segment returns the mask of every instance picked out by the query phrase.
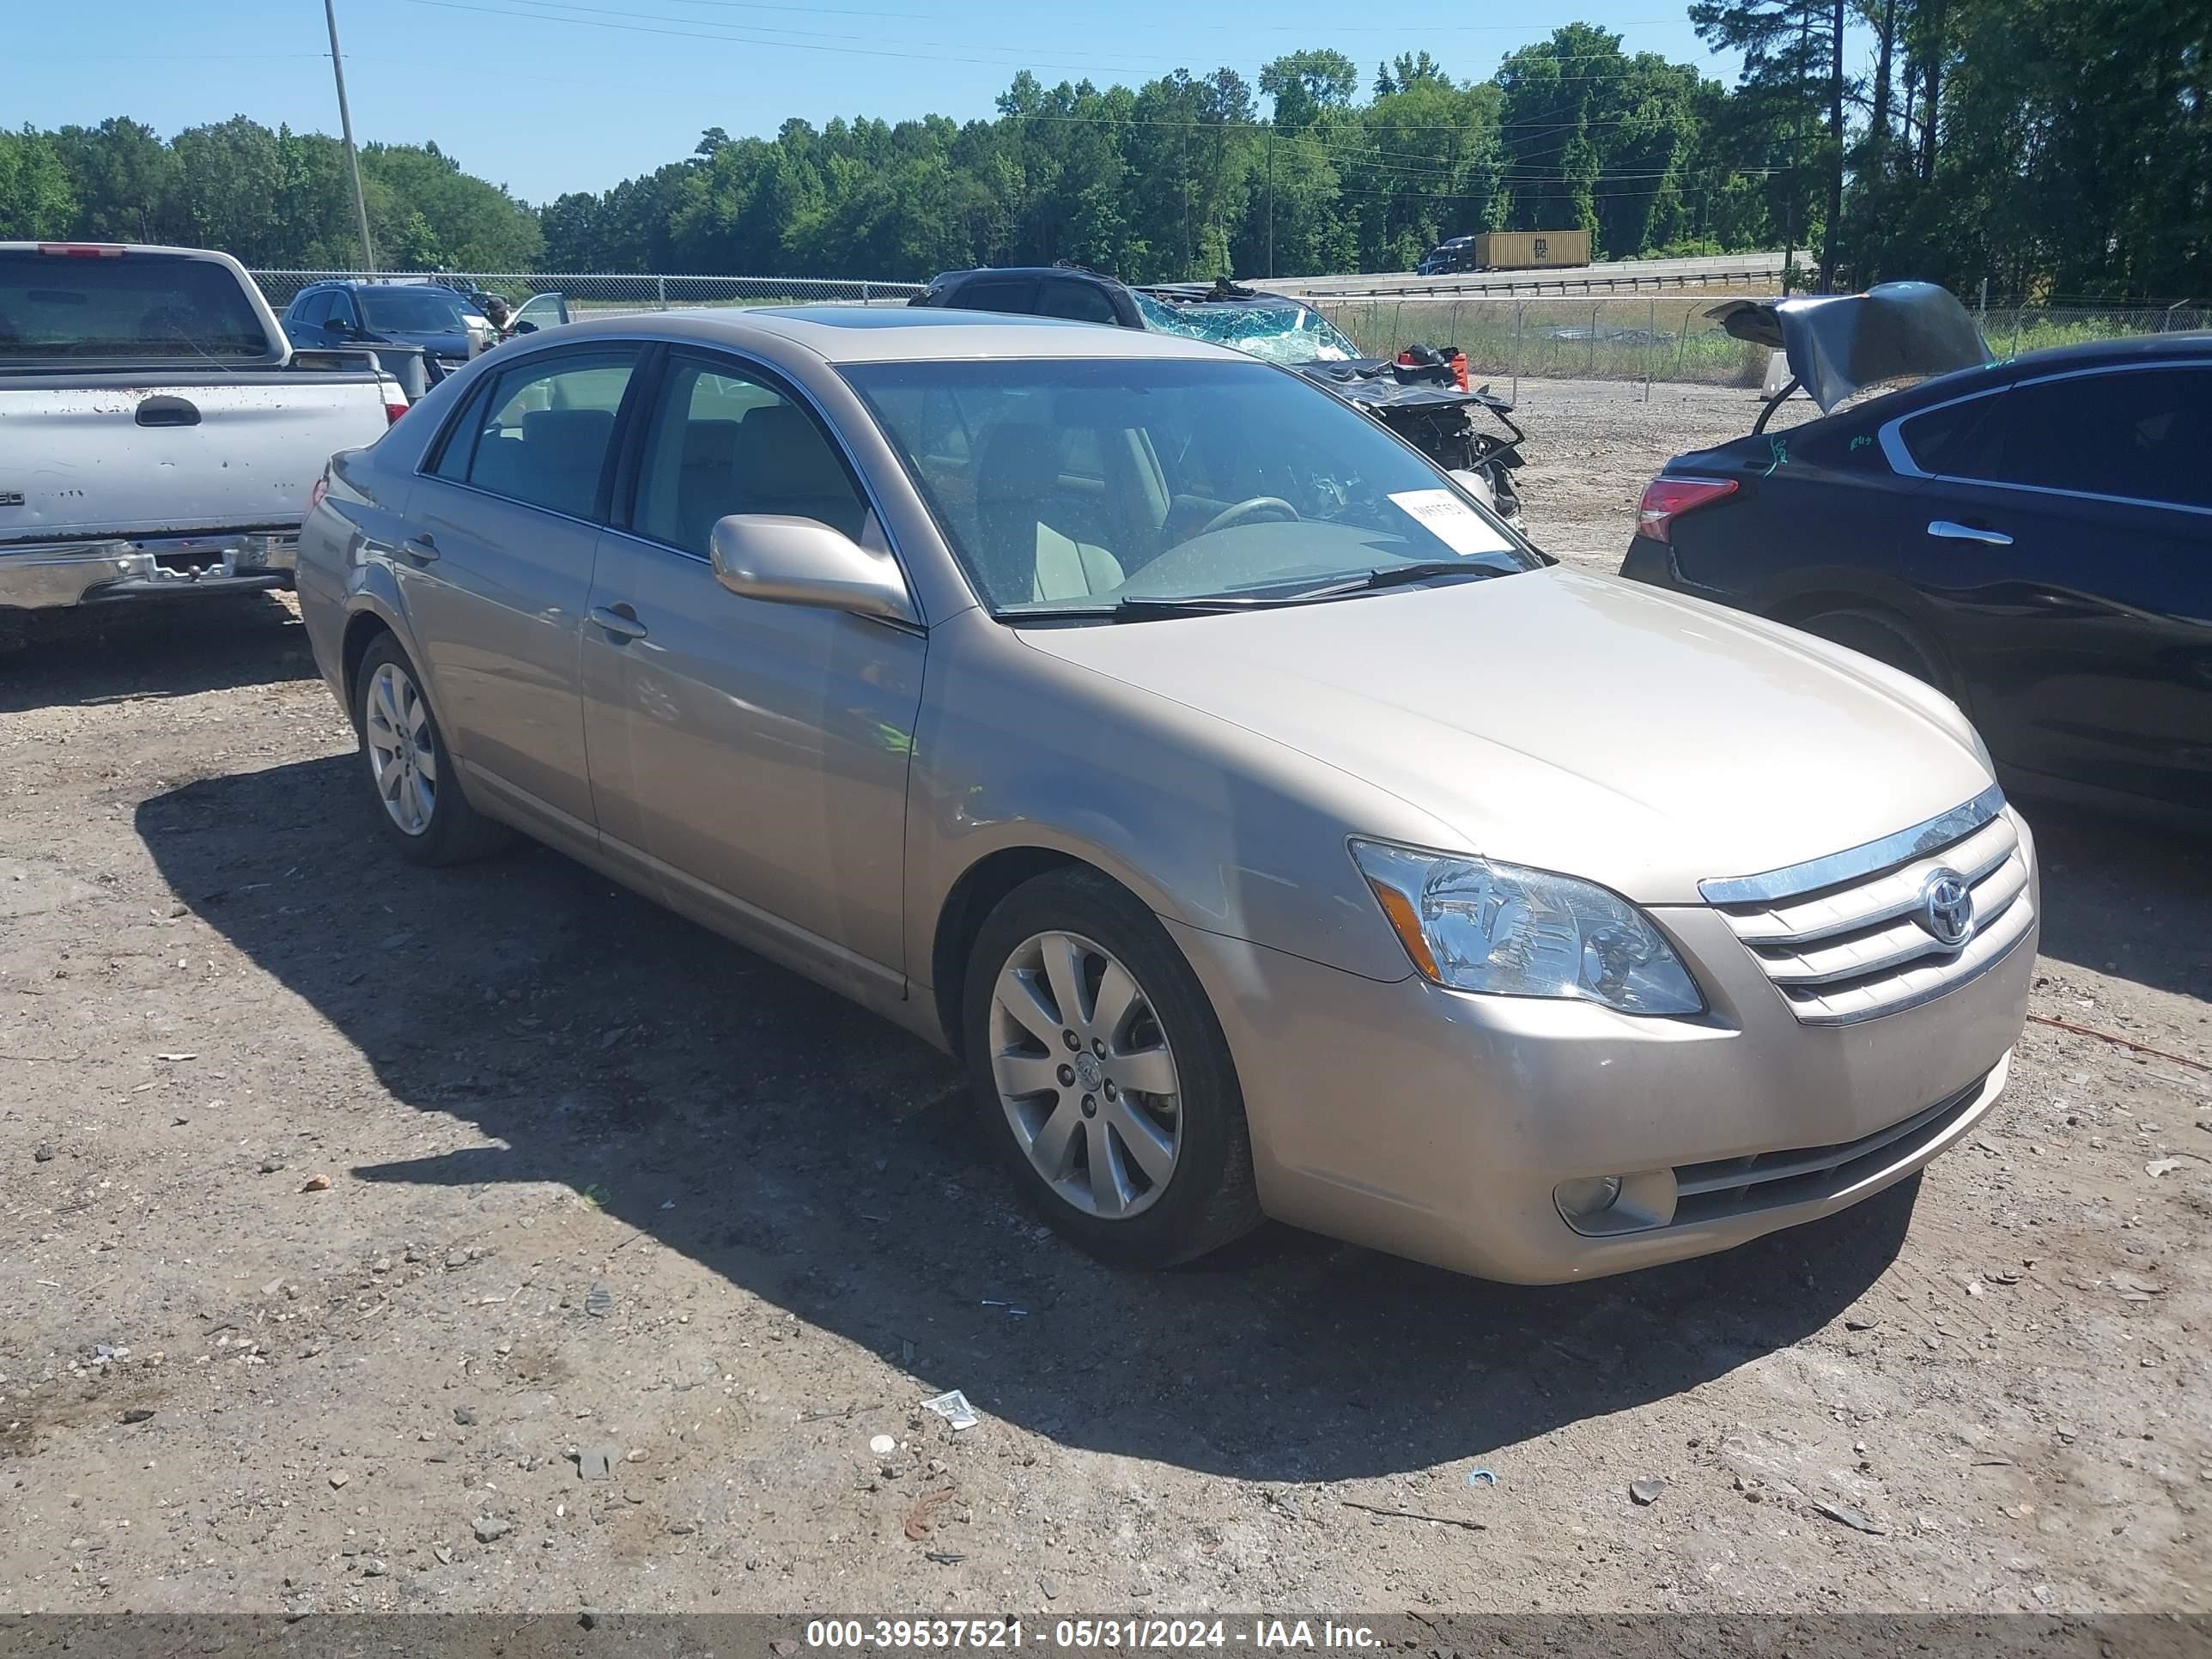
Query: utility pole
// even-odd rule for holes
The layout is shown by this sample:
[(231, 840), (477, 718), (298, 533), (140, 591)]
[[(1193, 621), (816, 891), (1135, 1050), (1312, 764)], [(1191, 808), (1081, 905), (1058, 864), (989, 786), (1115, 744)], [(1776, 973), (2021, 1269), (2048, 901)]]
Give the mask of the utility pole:
[(345, 87), (335, 11), (335, 0), (324, 0), (343, 141), (360, 231), (364, 273), (374, 273), (376, 265)]

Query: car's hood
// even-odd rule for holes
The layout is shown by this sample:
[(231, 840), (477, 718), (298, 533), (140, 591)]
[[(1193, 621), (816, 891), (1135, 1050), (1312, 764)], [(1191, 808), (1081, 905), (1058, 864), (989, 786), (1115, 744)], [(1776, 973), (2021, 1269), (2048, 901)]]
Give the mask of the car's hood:
[[(1793, 630), (1634, 584), (1557, 567), (1526, 574), (1278, 610), (1109, 625), (1024, 629), (1021, 636), (1036, 649), (1208, 713), (1370, 782), (1434, 822), (1438, 839), (1502, 859), (1592, 878), (1647, 903), (1696, 902), (1699, 879), (1759, 873), (1869, 842), (1970, 800), (1991, 781), (1955, 708), (1890, 669)], [(1352, 832), (1395, 833), (1380, 823), (1346, 826)]]
[(466, 331), (424, 331), (380, 329), (374, 331), (381, 338), (389, 343), (420, 346), (431, 354), (441, 357), (466, 359), (471, 355), (471, 343)]

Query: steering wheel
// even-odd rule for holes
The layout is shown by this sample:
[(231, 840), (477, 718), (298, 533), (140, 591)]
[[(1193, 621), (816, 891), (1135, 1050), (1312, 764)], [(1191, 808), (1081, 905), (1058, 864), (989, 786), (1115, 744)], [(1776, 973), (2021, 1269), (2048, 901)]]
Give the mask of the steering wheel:
[(1200, 537), (1263, 516), (1279, 521), (1299, 521), (1302, 517), (1293, 505), (1282, 498), (1270, 495), (1261, 495), (1246, 499), (1224, 509), (1208, 521), (1196, 534)]

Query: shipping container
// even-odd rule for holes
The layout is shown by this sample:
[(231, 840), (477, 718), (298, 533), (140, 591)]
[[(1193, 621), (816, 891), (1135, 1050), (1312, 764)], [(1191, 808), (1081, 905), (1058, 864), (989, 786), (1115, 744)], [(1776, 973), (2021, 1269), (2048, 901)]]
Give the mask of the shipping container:
[(1474, 265), (1479, 270), (1513, 270), (1584, 265), (1589, 263), (1589, 234), (1585, 229), (1495, 232), (1481, 234), (1475, 237)]

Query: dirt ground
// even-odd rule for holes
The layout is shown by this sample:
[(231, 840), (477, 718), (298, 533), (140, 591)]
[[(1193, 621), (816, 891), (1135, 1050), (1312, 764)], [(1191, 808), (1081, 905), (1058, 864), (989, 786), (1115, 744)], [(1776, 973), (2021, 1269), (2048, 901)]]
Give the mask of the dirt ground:
[[(349, 735), (284, 605), (268, 599), (119, 618), (103, 637), (37, 644), (0, 668), (0, 1613), (31, 1610), (2210, 1610), (2212, 1071), (2212, 914), (2204, 842), (2031, 808), (2045, 856), (2045, 932), (2034, 1011), (2168, 1051), (2166, 1059), (2036, 1023), (1989, 1129), (1907, 1187), (1838, 1218), (1705, 1262), (1562, 1290), (1498, 1288), (1275, 1228), (1190, 1271), (1145, 1278), (1102, 1269), (1028, 1220), (980, 1155), (952, 1066), (906, 1036), (543, 850), (434, 874), (401, 866), (374, 840)], [(1533, 459), (1522, 479), (1537, 538), (1589, 563), (1617, 562), (1637, 492), (1668, 453), (1744, 429), (1747, 393), (1523, 383)], [(981, 1420), (958, 1432), (919, 1402), (963, 1389)]]

